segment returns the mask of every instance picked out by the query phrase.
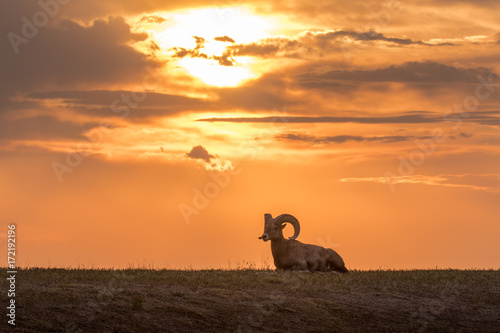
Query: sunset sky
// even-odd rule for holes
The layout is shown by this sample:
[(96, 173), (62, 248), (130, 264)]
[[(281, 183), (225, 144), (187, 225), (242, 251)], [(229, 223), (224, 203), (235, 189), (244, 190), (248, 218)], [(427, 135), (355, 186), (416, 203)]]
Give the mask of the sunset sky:
[[(302, 224), (298, 240), (335, 249), (350, 269), (465, 268), (500, 268), (500, 34), (500, 2), (492, 0), (344, 1), (327, 0), (247, 1), (135, 1), (59, 0), (23, 1), (5, 0), (0, 3), (0, 198), (1, 244), (5, 244), (7, 225), (16, 223), (18, 259), (23, 266), (80, 267), (235, 268), (249, 262), (259, 267), (273, 263), (269, 244), (257, 239), (263, 232), (265, 213), (294, 215)], [(294, 233), (287, 226), (285, 236)]]

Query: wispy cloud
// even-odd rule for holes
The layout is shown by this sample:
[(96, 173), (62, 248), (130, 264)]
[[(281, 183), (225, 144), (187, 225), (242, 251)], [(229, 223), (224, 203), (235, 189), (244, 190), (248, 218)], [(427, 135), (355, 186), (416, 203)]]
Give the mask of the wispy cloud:
[[(196, 47), (193, 49), (188, 49), (181, 47), (175, 47), (171, 49), (174, 53), (173, 56), (177, 58), (181, 58), (188, 57), (195, 58), (212, 59), (218, 61), (219, 65), (224, 66), (234, 66), (235, 60), (231, 58), (231, 54), (229, 51), (225, 51), (220, 55), (216, 55), (210, 56), (203, 52), (202, 51), (207, 41), (203, 38), (194, 36), (196, 43)], [(230, 42), (234, 43), (234, 40), (227, 36), (221, 37), (215, 37), (214, 39), (215, 41)]]
[[(332, 116), (290, 116), (282, 117), (278, 116), (266, 117), (257, 117), (205, 118), (199, 119), (196, 121), (209, 122), (223, 122), (246, 123), (273, 123), (277, 122), (296, 123), (346, 123), (369, 124), (413, 124), (436, 123), (444, 122), (452, 120), (456, 117), (462, 118), (460, 114), (446, 114), (446, 117), (442, 114), (434, 112), (418, 111), (411, 111), (404, 114), (392, 116), (372, 116), (368, 117), (356, 116), (349, 117), (345, 116), (340, 117)], [(485, 125), (500, 125), (500, 111), (479, 111), (477, 112), (471, 112), (469, 117), (463, 119), (463, 121), (477, 123)]]
[(140, 22), (147, 23), (151, 23), (160, 24), (168, 20), (158, 15), (143, 15), (140, 20)]
[(400, 142), (419, 139), (418, 140), (430, 139), (434, 137), (430, 136), (403, 136), (399, 135), (393, 136), (362, 136), (348, 135), (326, 136), (317, 136), (308, 134), (300, 133), (282, 133), (275, 136), (276, 140), (281, 140), (298, 141), (316, 144), (325, 144), (334, 143), (338, 144), (343, 143), (350, 141), (359, 142), (374, 142), (389, 143)]
[(199, 119), (196, 121), (211, 122), (225, 122), (248, 123), (273, 123), (279, 121), (290, 123), (352, 123), (375, 124), (386, 123), (397, 124), (420, 123), (433, 123), (442, 120), (438, 117), (434, 116), (428, 116), (417, 114), (412, 115), (406, 115), (383, 117), (343, 117), (321, 116), (293, 116), (281, 117), (277, 116), (267, 117), (245, 117), (223, 118), (207, 118)]
[(366, 44), (375, 47), (389, 46), (394, 47), (425, 46), (429, 47), (448, 46), (454, 46), (449, 42), (442, 42), (434, 41), (431, 43), (419, 40), (415, 41), (409, 38), (403, 38), (388, 36), (373, 30), (365, 31), (345, 30), (337, 29), (339, 30), (305, 31), (293, 37), (283, 36), (274, 36), (259, 40), (254, 42), (242, 44), (235, 44), (234, 40), (228, 36), (216, 37), (213, 40), (232, 43), (226, 47), (226, 48), (220, 56), (209, 56), (205, 53), (201, 52), (207, 40), (200, 41), (197, 37), (193, 36), (196, 40), (196, 47), (193, 49), (189, 49), (178, 47), (173, 48), (174, 56), (180, 58), (186, 57), (210, 59), (218, 60), (221, 65), (228, 66), (232, 66), (235, 62), (232, 57), (243, 56), (248, 56), (264, 58), (294, 58), (311, 59), (324, 57), (325, 53), (341, 53), (346, 52), (346, 49), (352, 47), (353, 43), (360, 44)]
[(500, 193), (500, 174), (443, 174), (435, 176), (421, 175), (399, 176), (368, 177), (352, 178), (343, 178), (339, 180), (342, 182), (372, 182), (390, 185), (403, 184), (420, 184), (425, 185), (449, 187), (469, 189), (496, 193)]
[(323, 56), (325, 52), (344, 52), (346, 47), (351, 47), (353, 42), (369, 44), (380, 43), (386, 45), (403, 47), (410, 46), (453, 46), (453, 44), (448, 42), (444, 43), (430, 43), (420, 40), (413, 40), (409, 38), (403, 38), (392, 36), (387, 36), (374, 30), (364, 31), (346, 30), (339, 29), (335, 30), (311, 31), (305, 31), (294, 37), (279, 36), (271, 37), (255, 42), (244, 44), (235, 44), (227, 47), (228, 51), (235, 56), (276, 57), (303, 58), (309, 58)]
[(473, 68), (467, 68), (457, 67), (433, 61), (427, 61), (423, 62), (413, 61), (397, 65), (393, 65), (382, 68), (367, 70), (334, 70), (323, 73), (308, 73), (297, 76), (301, 84), (307, 87), (307, 83), (315, 82), (342, 81), (371, 82), (401, 82), (417, 84), (424, 83), (478, 83), (478, 76), (487, 77), (491, 77), (492, 81), (496, 82), (500, 81), (500, 76), (488, 69), (483, 67)]
[(215, 37), (214, 40), (217, 41), (224, 42), (235, 43), (235, 41), (230, 37), (226, 35), (227, 36), (223, 36)]

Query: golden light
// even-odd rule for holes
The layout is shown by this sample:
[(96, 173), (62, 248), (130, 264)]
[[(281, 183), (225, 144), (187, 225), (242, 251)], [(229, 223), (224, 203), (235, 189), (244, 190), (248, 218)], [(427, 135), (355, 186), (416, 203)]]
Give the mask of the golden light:
[(158, 37), (163, 44), (170, 47), (195, 47), (193, 36), (199, 36), (211, 40), (216, 37), (224, 36), (228, 36), (235, 40), (236, 43), (248, 43), (266, 37), (272, 25), (270, 21), (254, 14), (250, 10), (241, 7), (237, 8), (209, 8), (180, 12), (176, 14), (171, 14), (172, 18), (166, 23), (167, 29), (158, 33)]
[(156, 42), (167, 56), (171, 59), (174, 53), (173, 48), (183, 48), (191, 51), (197, 46), (194, 36), (203, 38), (205, 41), (198, 51), (209, 58), (185, 56), (177, 61), (177, 65), (190, 75), (198, 78), (206, 84), (217, 86), (235, 86), (246, 80), (257, 76), (250, 69), (251, 58), (247, 57), (232, 57), (237, 62), (230, 66), (223, 66), (215, 59), (209, 59), (214, 56), (221, 56), (225, 50), (232, 42), (217, 41), (213, 38), (227, 36), (237, 44), (255, 42), (269, 35), (269, 31), (273, 25), (271, 21), (254, 14), (247, 8), (239, 7), (235, 8), (209, 8), (179, 12), (168, 15), (169, 19), (161, 27), (161, 31), (150, 31)]
[(206, 84), (220, 87), (227, 86), (236, 86), (243, 81), (254, 77), (255, 76), (249, 69), (242, 66), (221, 66), (216, 61), (197, 58), (185, 58), (178, 61), (179, 65), (186, 70), (189, 74), (198, 78)]

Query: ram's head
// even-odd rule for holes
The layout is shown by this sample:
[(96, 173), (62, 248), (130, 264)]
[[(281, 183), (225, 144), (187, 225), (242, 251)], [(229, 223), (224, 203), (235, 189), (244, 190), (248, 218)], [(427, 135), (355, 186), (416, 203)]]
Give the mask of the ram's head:
[(283, 214), (273, 219), (271, 214), (265, 214), (265, 220), (264, 231), (262, 235), (259, 239), (263, 239), (265, 241), (272, 240), (285, 239), (281, 230), (285, 227), (285, 223), (290, 223), (294, 228), (294, 235), (288, 239), (293, 240), (297, 238), (300, 232), (300, 225), (297, 219), (291, 215), (287, 214)]

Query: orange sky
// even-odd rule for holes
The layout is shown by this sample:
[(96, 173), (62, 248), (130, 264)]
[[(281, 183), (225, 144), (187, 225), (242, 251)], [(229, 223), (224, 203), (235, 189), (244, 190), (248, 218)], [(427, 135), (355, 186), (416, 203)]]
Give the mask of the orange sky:
[(330, 247), (340, 253), (349, 269), (404, 268), (499, 268), (500, 201), (500, 22), (500, 4), (494, 1), (340, 1), (146, 1), (43, 1), (3, 1), (0, 5), (0, 60), (0, 199), (1, 243), (5, 243), (8, 224), (18, 225), (18, 260), (25, 266), (117, 267), (140, 266), (179, 268), (234, 268), (247, 262), (260, 266), (273, 263), (269, 244), (256, 239), (262, 234), (264, 213), (296, 215), (302, 225), (299, 241)]

